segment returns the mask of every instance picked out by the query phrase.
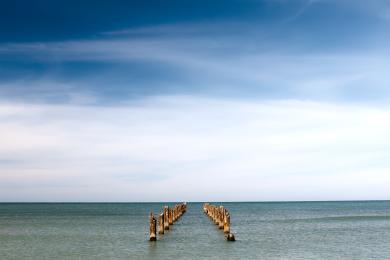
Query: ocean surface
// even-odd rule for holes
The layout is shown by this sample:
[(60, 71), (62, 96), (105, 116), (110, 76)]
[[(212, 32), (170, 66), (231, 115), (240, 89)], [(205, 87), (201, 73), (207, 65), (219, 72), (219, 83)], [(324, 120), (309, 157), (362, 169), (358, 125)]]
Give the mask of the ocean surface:
[(390, 259), (390, 201), (354, 202), (275, 202), (253, 203), (221, 203), (231, 212), (232, 230), (238, 241), (227, 243), (223, 234), (203, 212), (201, 203), (189, 203), (187, 212), (174, 224), (171, 230), (155, 242), (149, 242), (148, 213), (152, 210), (156, 213), (162, 210), (163, 205), (171, 205), (175, 203), (0, 203), (0, 259), (169, 259), (386, 259)]

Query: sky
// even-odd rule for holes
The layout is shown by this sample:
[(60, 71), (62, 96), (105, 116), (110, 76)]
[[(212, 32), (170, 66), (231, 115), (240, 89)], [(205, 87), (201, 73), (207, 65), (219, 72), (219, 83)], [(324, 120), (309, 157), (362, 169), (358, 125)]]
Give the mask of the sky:
[(144, 1), (2, 0), (0, 4), (0, 202), (47, 202), (236, 201), (377, 200), (390, 198), (390, 55), (390, 2), (385, 0), (310, 0)]

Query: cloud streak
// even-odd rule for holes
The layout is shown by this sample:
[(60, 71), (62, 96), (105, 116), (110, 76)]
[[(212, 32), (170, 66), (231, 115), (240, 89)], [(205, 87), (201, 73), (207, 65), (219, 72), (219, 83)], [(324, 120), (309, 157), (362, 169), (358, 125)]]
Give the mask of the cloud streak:
[[(368, 4), (364, 2), (338, 1), (266, 1), (261, 3), (262, 11), (271, 10), (272, 15), (242, 20), (232, 19), (212, 21), (191, 21), (179, 23), (160, 23), (103, 32), (93, 39), (81, 39), (0, 44), (0, 60), (6, 66), (15, 66), (12, 76), (0, 71), (7, 77), (0, 81), (0, 93), (4, 100), (14, 99), (27, 101), (36, 100), (43, 102), (77, 102), (78, 97), (94, 96), (93, 101), (82, 98), (79, 102), (106, 104), (153, 96), (178, 94), (256, 98), (261, 99), (292, 99), (345, 102), (386, 103), (390, 95), (387, 87), (390, 83), (387, 75), (390, 68), (389, 59), (388, 36), (383, 33), (388, 23), (378, 18), (377, 10), (387, 9), (384, 1)], [(301, 10), (290, 21), (286, 20), (297, 9)], [(353, 25), (345, 20), (357, 21), (362, 24)], [(22, 64), (20, 72), (15, 64)], [(325, 19), (317, 19), (318, 14)], [(41, 69), (35, 70), (38, 64)]]
[[(61, 83), (61, 74), (52, 76), (46, 74), (42, 77), (3, 83), (1, 89), (3, 96), (7, 94), (12, 95), (12, 91), (19, 93), (17, 89), (24, 91), (27, 86), (34, 90), (47, 86), (48, 93), (61, 93), (68, 88), (72, 96), (75, 89), (82, 92), (99, 94), (99, 89), (108, 86), (124, 94), (141, 93), (150, 87), (152, 95), (170, 94), (168, 89), (179, 94), (244, 95), (248, 93), (259, 98), (293, 98), (297, 99), (304, 98), (331, 101), (372, 101), (387, 102), (389, 95), (387, 86), (390, 82), (387, 72), (390, 68), (387, 54), (379, 50), (358, 54), (354, 52), (326, 54), (322, 53), (279, 52), (275, 49), (253, 49), (241, 45), (240, 40), (226, 44), (208, 39), (135, 39), (79, 41), (39, 44), (15, 44), (2, 46), (2, 53), (13, 53), (53, 64), (71, 62), (100, 62), (120, 64), (119, 73), (116, 66), (104, 70), (100, 73), (92, 73), (88, 77), (72, 79), (66, 74), (66, 82)], [(125, 73), (133, 71), (138, 64), (145, 64), (142, 74), (135, 79)], [(234, 46), (241, 46), (241, 48), (229, 54), (229, 50), (234, 50)], [(122, 79), (117, 83), (116, 78)]]

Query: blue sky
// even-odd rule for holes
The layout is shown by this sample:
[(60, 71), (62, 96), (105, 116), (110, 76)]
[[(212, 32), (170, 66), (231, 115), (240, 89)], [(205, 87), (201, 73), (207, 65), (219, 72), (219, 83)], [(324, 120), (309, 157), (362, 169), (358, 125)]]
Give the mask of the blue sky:
[[(135, 201), (176, 200), (316, 200), (339, 199), (388, 199), (389, 141), (390, 54), (389, 46), (390, 3), (386, 1), (333, 0), (161, 1), (44, 1), (0, 1), (0, 123), (2, 128), (0, 155), (0, 201)], [(164, 185), (175, 187), (172, 191), (151, 193), (149, 187), (159, 190)], [(183, 189), (181, 182), (191, 182), (195, 187)], [(232, 196), (228, 189), (237, 190), (237, 196)]]

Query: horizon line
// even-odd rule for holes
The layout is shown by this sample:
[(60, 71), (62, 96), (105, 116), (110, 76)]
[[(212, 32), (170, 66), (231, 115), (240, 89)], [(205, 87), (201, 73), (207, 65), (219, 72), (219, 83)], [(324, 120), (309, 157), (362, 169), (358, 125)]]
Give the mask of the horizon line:
[(208, 202), (215, 203), (294, 203), (317, 202), (383, 202), (390, 201), (390, 199), (373, 199), (363, 200), (358, 200), (280, 200), (258, 201), (218, 201), (214, 200), (206, 201), (143, 201), (114, 201), (108, 202), (100, 201), (102, 202), (94, 201), (78, 201), (80, 202), (74, 201), (39, 201), (33, 202), (35, 201), (14, 202), (8, 201), (10, 202), (0, 202), (0, 204), (116, 204), (122, 204), (127, 203), (125, 204), (148, 203), (150, 204), (155, 203), (175, 203), (179, 202), (192, 203), (204, 203)]

